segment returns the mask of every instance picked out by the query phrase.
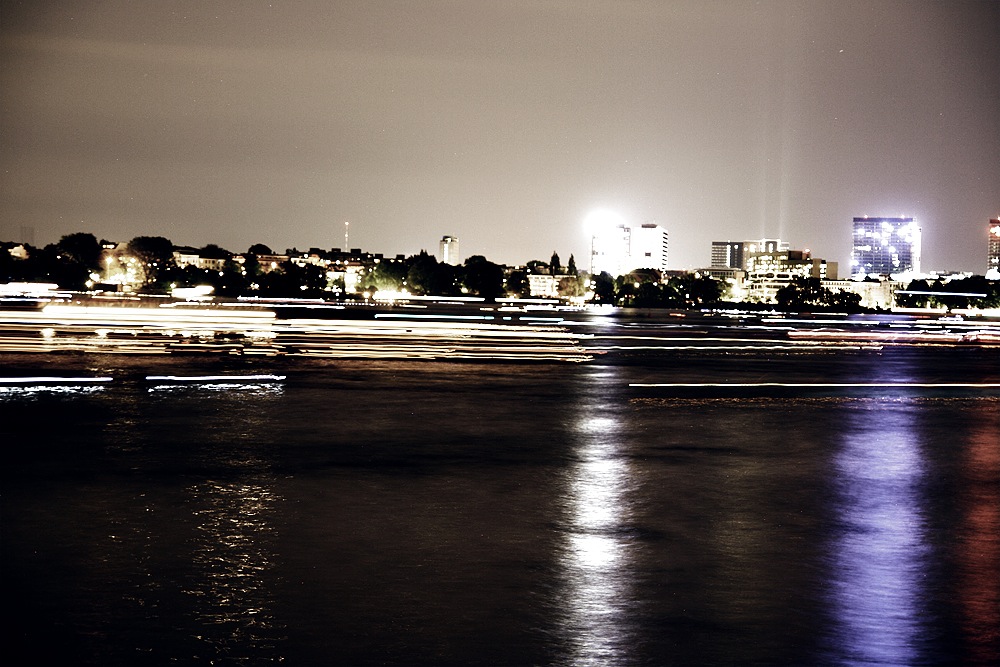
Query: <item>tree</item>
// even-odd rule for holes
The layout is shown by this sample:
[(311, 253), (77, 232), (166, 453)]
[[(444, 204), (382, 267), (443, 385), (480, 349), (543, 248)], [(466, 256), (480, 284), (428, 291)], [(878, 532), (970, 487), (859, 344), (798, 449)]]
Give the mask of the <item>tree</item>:
[(208, 244), (199, 250), (199, 256), (208, 259), (229, 259), (233, 254), (215, 244)]
[(260, 279), (260, 294), (267, 296), (292, 297), (311, 297), (320, 296), (327, 286), (326, 271), (321, 267), (310, 264), (300, 266), (289, 260), (282, 263), (278, 268), (263, 275)]
[(257, 243), (250, 246), (247, 252), (254, 255), (269, 255), (274, 254), (272, 250), (268, 245)]
[(594, 299), (597, 303), (608, 304), (615, 304), (615, 287), (613, 278), (606, 272), (602, 272), (593, 278), (594, 285), (593, 287), (595, 296)]
[(578, 275), (569, 275), (560, 279), (557, 288), (559, 296), (566, 298), (583, 296), (583, 289)]
[(633, 281), (622, 280), (623, 276), (617, 281), (618, 287), (615, 293), (614, 301), (616, 305), (623, 307), (633, 307), (635, 298), (638, 288)]
[(847, 291), (839, 291), (835, 292), (823, 286), (820, 278), (811, 278), (797, 277), (789, 284), (778, 289), (775, 297), (778, 304), (783, 310), (791, 312), (810, 310), (826, 310), (835, 309), (850, 312), (857, 312), (861, 310), (860, 304), (861, 298), (859, 294)]
[(561, 273), (561, 266), (560, 259), (557, 253), (554, 251), (551, 257), (549, 265), (550, 270), (550, 274), (554, 276)]
[(531, 260), (526, 263), (526, 269), (528, 273), (539, 274), (545, 274), (549, 272), (549, 264), (541, 260)]
[(818, 278), (806, 278), (798, 277), (788, 284), (778, 289), (775, 296), (776, 301), (781, 309), (787, 311), (796, 311), (807, 310), (811, 306), (815, 307), (822, 304), (823, 298), (823, 288)]
[(474, 255), (465, 260), (461, 278), (463, 285), (469, 292), (483, 297), (488, 301), (493, 301), (503, 294), (503, 270), (501, 266), (489, 261), (484, 256)]
[(41, 249), (25, 244), (26, 258), (16, 258), (11, 255), (8, 248), (0, 248), (0, 282), (40, 282), (55, 283), (65, 289), (84, 289), (90, 273), (86, 268), (69, 257), (55, 244), (50, 244)]
[(140, 236), (132, 239), (127, 246), (127, 252), (138, 260), (143, 270), (143, 281), (145, 285), (152, 285), (158, 281), (161, 272), (173, 264), (173, 245), (171, 241), (163, 237), (155, 236)]
[(66, 256), (73, 262), (90, 271), (96, 271), (100, 270), (102, 247), (93, 234), (80, 232), (63, 236), (56, 245), (60, 253)]
[(574, 256), (575, 255), (571, 254), (568, 261), (567, 268), (567, 272), (572, 276), (577, 276), (578, 272)]
[[(930, 296), (926, 294), (900, 294), (898, 291), (894, 296), (895, 302), (899, 307), (912, 308), (926, 307), (929, 300)], [(911, 292), (930, 292), (930, 287), (926, 280), (920, 279), (916, 279), (911, 281), (904, 291)]]
[(692, 273), (682, 276), (670, 279), (669, 284), (675, 288), (683, 303), (674, 307), (694, 308), (717, 303), (721, 298), (725, 288), (722, 282), (709, 276), (697, 276)]
[(431, 294), (433, 289), (435, 280), (434, 275), (438, 264), (436, 258), (428, 254), (425, 250), (421, 250), (419, 254), (410, 258), (409, 266), (406, 278), (407, 284), (413, 293), (420, 295)]
[(635, 294), (633, 301), (634, 307), (641, 308), (661, 307), (664, 305), (663, 300), (663, 292), (661, 288), (658, 284), (650, 282), (645, 282), (640, 285)]
[(511, 271), (506, 280), (506, 290), (508, 294), (519, 297), (526, 297), (530, 296), (530, 284), (527, 275), (527, 271), (516, 269)]
[(406, 281), (408, 269), (405, 262), (383, 260), (374, 266), (373, 270), (367, 277), (365, 288), (370, 288), (376, 291), (398, 291), (402, 290)]

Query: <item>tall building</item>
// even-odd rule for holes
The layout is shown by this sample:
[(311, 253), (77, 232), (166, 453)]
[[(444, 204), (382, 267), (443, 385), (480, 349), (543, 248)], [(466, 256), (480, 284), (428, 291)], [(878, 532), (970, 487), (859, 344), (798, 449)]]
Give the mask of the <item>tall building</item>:
[(645, 223), (640, 226), (632, 229), (631, 238), (630, 259), (631, 269), (656, 269), (662, 273), (667, 271), (668, 234), (666, 230), (654, 223)]
[(731, 241), (713, 241), (711, 247), (711, 266), (714, 268), (733, 268), (740, 269), (744, 268), (744, 261), (743, 256), (744, 242), (739, 241), (735, 242)]
[(626, 274), (637, 269), (654, 269), (662, 273), (667, 270), (668, 232), (656, 223), (645, 223), (636, 227), (623, 224), (606, 225), (594, 230), (591, 239), (591, 273), (595, 275), (605, 271), (614, 277)]
[(631, 270), (628, 266), (631, 252), (631, 235), (632, 229), (628, 224), (606, 225), (594, 230), (591, 240), (591, 273), (595, 275), (606, 272), (613, 277), (621, 276)]
[(856, 278), (914, 273), (920, 273), (921, 249), (921, 230), (913, 217), (872, 217), (864, 216), (853, 218), (852, 276)]
[(788, 259), (790, 250), (790, 243), (778, 239), (762, 239), (743, 242), (742, 253), (742, 268), (748, 271), (758, 271), (759, 267), (774, 261), (782, 261)]
[(439, 245), (442, 264), (459, 265), (462, 261), (459, 250), (459, 238), (452, 236), (446, 235), (442, 237)]
[(1000, 272), (1000, 218), (989, 220), (988, 233), (988, 261), (987, 270), (990, 271)]

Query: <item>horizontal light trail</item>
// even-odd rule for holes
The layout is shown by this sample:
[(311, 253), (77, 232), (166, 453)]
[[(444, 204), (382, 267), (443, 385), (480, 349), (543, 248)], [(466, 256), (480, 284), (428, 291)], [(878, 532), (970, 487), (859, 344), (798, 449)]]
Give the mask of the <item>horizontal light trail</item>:
[(883, 345), (875, 344), (860, 344), (856, 342), (846, 341), (842, 343), (789, 344), (753, 345), (727, 345), (719, 346), (697, 345), (673, 346), (588, 346), (587, 350), (604, 351), (623, 351), (648, 350), (671, 351), (727, 351), (778, 350), (792, 352), (797, 352), (811, 350), (829, 350), (833, 348), (857, 350), (881, 350)]
[(863, 382), (855, 383), (795, 383), (762, 382), (758, 383), (630, 383), (628, 387), (645, 388), (748, 388), (771, 387), (800, 388), (991, 388), (1000, 388), (1000, 383), (925, 383), (913, 382), (867, 383)]
[(394, 314), (396, 313), (375, 313), (375, 319), (429, 319), (433, 320), (486, 321), (494, 320), (494, 316), (476, 315), (461, 316), (455, 315), (412, 314), (406, 313)]
[(0, 384), (66, 384), (70, 383), (77, 384), (105, 383), (113, 381), (113, 377), (63, 377), (41, 376), (27, 377), (0, 378)]
[(286, 376), (280, 375), (227, 375), (205, 376), (184, 376), (166, 375), (164, 376), (146, 376), (147, 381), (197, 382), (248, 382), (271, 381), (281, 381), (286, 379)]

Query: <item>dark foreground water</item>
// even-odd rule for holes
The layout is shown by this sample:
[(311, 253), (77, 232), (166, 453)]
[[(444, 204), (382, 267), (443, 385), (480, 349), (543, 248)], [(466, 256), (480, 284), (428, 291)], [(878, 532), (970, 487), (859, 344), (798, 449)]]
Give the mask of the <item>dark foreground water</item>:
[[(1, 355), (2, 375), (110, 375), (115, 382), (96, 388), (8, 387), (1, 393), (3, 664), (182, 665), (386, 665), (995, 664), (1000, 658), (1000, 409), (997, 389), (971, 385), (1000, 382), (997, 350), (949, 347), (777, 351), (750, 346), (742, 350), (618, 349), (587, 364), (485, 364), (430, 362), (286, 360), (193, 360), (99, 356)], [(145, 375), (206, 373), (284, 373), (284, 382), (160, 384)], [(692, 383), (732, 383), (732, 387), (692, 387)]]

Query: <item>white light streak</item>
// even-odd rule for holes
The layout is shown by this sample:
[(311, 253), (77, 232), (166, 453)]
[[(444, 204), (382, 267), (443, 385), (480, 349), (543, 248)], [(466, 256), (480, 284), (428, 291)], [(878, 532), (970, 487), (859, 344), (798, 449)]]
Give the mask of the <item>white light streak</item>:
[(644, 388), (654, 388), (658, 387), (671, 388), (745, 388), (768, 387), (811, 388), (904, 388), (908, 387), (919, 388), (1000, 388), (1000, 383), (936, 383), (900, 382), (878, 383), (871, 382), (849, 383), (796, 383), (762, 382), (760, 383), (630, 383), (629, 387)]
[(168, 375), (160, 376), (153, 375), (145, 377), (147, 381), (170, 382), (264, 382), (282, 381), (287, 378), (283, 375), (223, 375), (201, 376), (182, 376)]
[(114, 378), (105, 376), (97, 377), (62, 377), (40, 376), (32, 376), (30, 377), (18, 377), (0, 378), (0, 384), (91, 384), (112, 382)]

